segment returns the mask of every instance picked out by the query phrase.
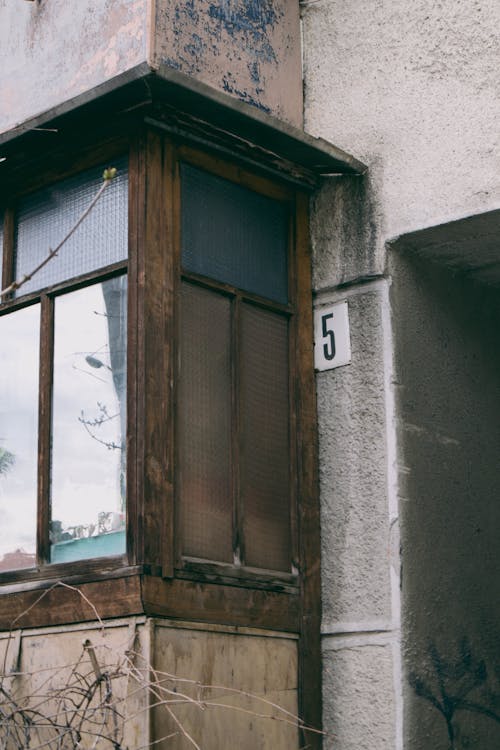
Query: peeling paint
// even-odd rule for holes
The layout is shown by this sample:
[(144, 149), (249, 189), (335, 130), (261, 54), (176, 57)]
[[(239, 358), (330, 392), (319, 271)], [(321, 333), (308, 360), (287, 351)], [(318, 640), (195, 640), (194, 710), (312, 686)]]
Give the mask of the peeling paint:
[(284, 0), (181, 0), (174, 1), (158, 0), (156, 20), (156, 41), (153, 65), (168, 65), (236, 97), (262, 110), (280, 116), (296, 125), (302, 123), (299, 15), (298, 8)]

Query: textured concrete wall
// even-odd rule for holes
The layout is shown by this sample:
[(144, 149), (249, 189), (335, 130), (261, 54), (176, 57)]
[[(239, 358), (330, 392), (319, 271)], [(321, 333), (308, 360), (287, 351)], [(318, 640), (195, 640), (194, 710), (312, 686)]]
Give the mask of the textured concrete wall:
[[(500, 5), (493, 0), (480, 0), (468, 3), (451, 0), (432, 4), (426, 0), (368, 3), (358, 0), (347, 3), (337, 0), (303, 1), (305, 120), (305, 130), (328, 139), (368, 164), (371, 176), (370, 211), (376, 218), (378, 240), (371, 261), (382, 271), (385, 263), (384, 240), (408, 231), (497, 207), (500, 199), (500, 135), (498, 124), (500, 117), (500, 31)], [(348, 266), (351, 250), (347, 245), (343, 251)], [(332, 198), (337, 194), (329, 187)]]
[[(392, 425), (392, 359), (387, 281), (381, 279), (343, 289), (324, 288), (316, 294), (316, 307), (347, 299), (349, 312), (352, 356), (351, 364), (318, 374), (317, 379), (322, 537), (324, 694), (324, 727), (328, 734), (324, 747), (339, 750), (381, 750), (396, 747), (401, 728), (399, 630), (399, 547), (396, 496), (393, 482), (394, 456)], [(335, 248), (333, 244), (331, 267), (335, 267)]]
[(78, 0), (72, 3), (65, 0), (37, 0), (31, 3), (20, 0), (0, 0), (0, 53), (1, 57), (0, 76), (0, 132), (5, 131), (17, 124), (92, 88), (146, 60), (147, 16), (148, 0)]
[(68, 100), (146, 61), (153, 69), (163, 65), (183, 73), (297, 126), (302, 126), (302, 86), (299, 5), (282, 0), (152, 0), (79, 0), (73, 3), (62, 0), (0, 0), (0, 101), (0, 132)]
[(165, 64), (271, 114), (300, 127), (302, 123), (302, 93), (299, 3), (283, 0), (156, 0), (155, 31), (152, 65)]
[[(408, 248), (392, 254), (391, 269), (393, 277), (392, 302), (399, 317), (395, 326), (400, 458), (400, 496), (403, 566), (403, 607), (406, 674), (406, 746), (410, 750), (461, 750), (465, 748), (496, 748), (500, 746), (500, 665), (499, 650), (500, 604), (500, 558), (497, 547), (500, 524), (498, 486), (500, 431), (500, 358), (498, 340), (500, 325), (500, 286), (483, 286), (465, 269), (452, 273), (433, 259), (418, 259)], [(477, 256), (481, 257), (481, 238), (477, 237)], [(497, 234), (497, 257), (500, 261), (500, 247)], [(440, 238), (444, 244), (446, 232), (443, 227)]]
[[(500, 5), (489, 0), (467, 3), (450, 0), (433, 4), (422, 0), (379, 3), (303, 0), (305, 129), (327, 139), (364, 161), (370, 170), (365, 177), (328, 179), (312, 201), (312, 236), (317, 304), (349, 295), (353, 357), (352, 365), (318, 375), (324, 584), (325, 722), (337, 736), (336, 750), (366, 746), (373, 750), (401, 748), (448, 748), (432, 708), (408, 686), (407, 677), (420, 659), (428, 678), (430, 625), (437, 595), (424, 600), (446, 577), (446, 566), (458, 564), (463, 573), (468, 560), (468, 596), (472, 605), (487, 594), (472, 592), (479, 578), (472, 548), (459, 554), (450, 537), (446, 553), (439, 550), (445, 530), (444, 519), (435, 527), (440, 481), (448, 513), (452, 513), (452, 487), (446, 455), (451, 446), (441, 446), (433, 491), (434, 502), (414, 486), (408, 506), (397, 500), (397, 450), (405, 450), (404, 465), (411, 465), (409, 438), (395, 431), (394, 354), (402, 361), (412, 347), (412, 335), (425, 338), (427, 326), (413, 327), (421, 303), (408, 310), (406, 292), (416, 280), (402, 285), (387, 313), (387, 292), (403, 271), (394, 265), (392, 281), (388, 273), (387, 242), (398, 235), (498, 207), (500, 199), (499, 141), (500, 100), (499, 53)], [(418, 607), (418, 630), (423, 634), (414, 653), (406, 652), (402, 670), (398, 648), (398, 612), (399, 608), (397, 520), (401, 508), (412, 510), (405, 518), (404, 628), (408, 639), (416, 634), (411, 620)], [(430, 431), (434, 412), (449, 399), (444, 381), (427, 400), (424, 390), (431, 378), (423, 342), (407, 390), (420, 395)], [(455, 539), (466, 541), (473, 523), (469, 504), (448, 520)], [(456, 747), (496, 747), (498, 741), (470, 730)], [(448, 652), (449, 660), (457, 659), (461, 627), (454, 622)], [(445, 609), (460, 575), (451, 571)], [(491, 546), (478, 563), (491, 572)], [(476, 477), (485, 463), (476, 448), (470, 459), (477, 460)], [(477, 512), (482, 521), (489, 513), (486, 498)], [(460, 618), (463, 605), (457, 595), (452, 610)], [(426, 563), (427, 533), (435, 550)], [(472, 421), (484, 440), (489, 428)], [(403, 731), (402, 691), (404, 684), (406, 735)], [(376, 294), (364, 294), (373, 283), (382, 285)], [(464, 380), (460, 391), (462, 400), (470, 399)], [(454, 368), (458, 367), (458, 344), (453, 348)], [(419, 368), (428, 374), (425, 383), (417, 377)], [(425, 460), (418, 464), (418, 474), (425, 475)], [(494, 264), (495, 240), (488, 240)], [(492, 449), (487, 461), (498, 468)], [(450, 290), (444, 282), (440, 293), (446, 298)], [(393, 549), (394, 565), (389, 564), (388, 547)], [(466, 251), (475, 259), (472, 240)], [(456, 471), (461, 465), (457, 456), (452, 465)], [(459, 395), (452, 402), (459, 408)]]

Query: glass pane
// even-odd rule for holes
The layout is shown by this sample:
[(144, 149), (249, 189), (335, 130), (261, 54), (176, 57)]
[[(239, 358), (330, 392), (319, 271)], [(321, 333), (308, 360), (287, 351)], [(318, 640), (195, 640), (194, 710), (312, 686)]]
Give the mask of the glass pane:
[(245, 544), (245, 561), (247, 565), (282, 571), (290, 571), (290, 493), (289, 489), (290, 459), (289, 447), (288, 348), (287, 320), (282, 316), (247, 305), (242, 305), (240, 418), (241, 422), (241, 491), (243, 507), (243, 528)]
[(124, 275), (57, 298), (55, 308), (51, 515), (51, 562), (58, 562), (125, 553), (126, 394), (126, 355), (127, 335), (126, 314), (127, 280)]
[(230, 355), (230, 301), (221, 295), (184, 283), (182, 287), (181, 315), (180, 356), (181, 365), (178, 396), (179, 465), (179, 484), (182, 530), (182, 550), (185, 555), (221, 561), (232, 562), (232, 531), (231, 466), (231, 378)]
[(215, 279), (286, 304), (288, 298), (287, 269), (287, 209), (284, 204), (183, 163), (181, 172), (182, 182), (182, 261), (185, 269)]
[[(128, 253), (127, 226), (128, 179), (127, 174), (127, 161), (122, 158), (112, 162), (118, 169), (118, 175), (107, 188), (91, 212), (61, 249), (58, 255), (19, 290), (18, 294), (25, 294), (97, 269), (127, 258)], [(98, 167), (54, 184), (27, 197), (19, 203), (16, 226), (15, 278), (19, 280), (25, 274), (30, 273), (65, 236), (91, 202), (102, 184), (103, 167)]]
[(35, 566), (36, 554), (37, 503), (38, 403), (39, 337), (40, 315), (39, 306), (37, 305), (0, 317), (0, 571)]

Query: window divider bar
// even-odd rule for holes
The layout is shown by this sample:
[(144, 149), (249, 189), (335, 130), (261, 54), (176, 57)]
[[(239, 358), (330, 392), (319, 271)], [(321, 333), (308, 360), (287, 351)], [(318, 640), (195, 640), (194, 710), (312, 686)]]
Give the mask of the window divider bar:
[(37, 525), (37, 554), (38, 564), (50, 563), (50, 496), (52, 407), (54, 329), (54, 300), (44, 294), (41, 298), (40, 333), (40, 371), (39, 394), (38, 445), (38, 502)]
[(138, 283), (139, 269), (139, 259), (143, 226), (141, 222), (141, 209), (143, 165), (143, 151), (141, 138), (133, 138), (129, 148), (128, 224), (128, 241), (129, 249), (128, 272), (128, 329), (127, 352), (127, 512), (126, 519), (127, 551), (129, 563), (136, 564), (143, 561), (143, 546), (140, 534), (142, 526), (139, 522), (141, 490), (142, 485), (141, 476), (142, 466), (139, 462), (140, 450), (139, 444), (143, 434), (139, 428), (139, 402), (140, 384), (139, 380), (141, 369), (140, 347)]
[[(3, 249), (2, 268), (0, 268), (0, 289), (6, 288), (14, 279), (14, 263), (15, 241), (15, 213), (13, 207), (6, 207), (4, 212), (3, 233)], [(6, 295), (5, 298), (0, 299), (0, 303), (11, 299), (12, 295)]]
[(240, 348), (239, 344), (241, 324), (241, 295), (236, 295), (231, 304), (231, 351), (230, 355), (231, 365), (231, 380), (232, 386), (231, 399), (232, 421), (231, 452), (232, 452), (231, 463), (233, 506), (233, 554), (234, 564), (238, 566), (245, 564), (245, 543), (243, 531), (243, 518), (244, 510), (241, 493), (240, 460), (241, 462), (240, 409)]

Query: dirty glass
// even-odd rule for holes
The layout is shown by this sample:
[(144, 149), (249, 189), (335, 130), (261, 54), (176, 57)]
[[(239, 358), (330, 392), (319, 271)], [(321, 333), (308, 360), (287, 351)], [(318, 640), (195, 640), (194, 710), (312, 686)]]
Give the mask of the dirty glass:
[(126, 318), (127, 276), (121, 276), (57, 297), (55, 302), (51, 509), (50, 535), (52, 563), (125, 553), (126, 395)]
[(231, 425), (230, 301), (221, 295), (184, 282), (181, 300), (180, 371), (178, 394), (179, 465), (179, 485), (181, 504), (182, 548), (185, 555), (227, 562), (232, 562)]
[(241, 460), (240, 475), (245, 546), (245, 561), (247, 565), (275, 570), (286, 571), (290, 569), (289, 485), (290, 459), (288, 420), (289, 409), (288, 362), (288, 322), (283, 316), (246, 304), (242, 306), (240, 343), (241, 357), (240, 398)]
[(0, 317), (0, 571), (31, 567), (35, 566), (36, 556), (37, 463), (38, 377), (40, 312), (39, 304)]
[(288, 222), (286, 206), (280, 202), (186, 164), (181, 167), (182, 193), (182, 262), (185, 270), (200, 274), (285, 304), (288, 300), (287, 261)]
[[(128, 191), (127, 160), (122, 158), (112, 161), (118, 171), (117, 176), (106, 189), (94, 208), (53, 259), (19, 290), (17, 296), (41, 289), (125, 259), (127, 255), (127, 197)], [(15, 261), (15, 278), (20, 279), (26, 274), (31, 272), (66, 235), (90, 203), (103, 183), (102, 176), (104, 166), (100, 166), (51, 185), (24, 198), (19, 202), (16, 218)]]

